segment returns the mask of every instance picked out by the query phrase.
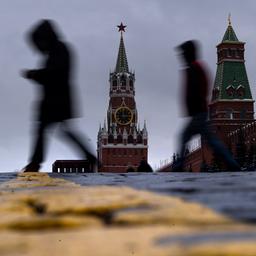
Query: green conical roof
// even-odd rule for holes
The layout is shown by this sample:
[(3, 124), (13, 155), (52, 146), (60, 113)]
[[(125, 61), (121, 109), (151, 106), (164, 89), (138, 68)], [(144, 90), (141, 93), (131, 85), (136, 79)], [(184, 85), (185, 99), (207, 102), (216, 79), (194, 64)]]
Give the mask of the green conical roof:
[[(217, 98), (218, 99), (252, 99), (252, 96), (249, 83), (245, 66), (243, 62), (224, 61), (218, 65), (215, 80), (214, 87), (219, 89), (219, 94)], [(243, 87), (244, 92), (242, 97), (238, 97), (236, 94), (232, 95), (232, 96), (228, 94), (228, 90), (227, 89), (232, 86), (232, 87), (235, 91), (241, 86)]]
[(127, 59), (126, 55), (124, 42), (123, 37), (121, 32), (121, 37), (120, 42), (118, 55), (117, 60), (115, 71), (117, 73), (125, 72), (129, 72), (128, 62)]
[[(214, 85), (215, 90), (218, 92), (216, 97), (215, 95), (215, 100), (231, 100), (229, 99), (251, 100), (252, 96), (250, 86), (248, 79), (245, 65), (244, 58), (238, 58), (236, 54), (236, 50), (244, 51), (244, 43), (239, 41), (231, 25), (230, 18), (229, 19), (229, 24), (221, 43), (216, 47), (221, 48), (225, 43), (226, 55), (221, 57), (221, 61), (218, 62), (217, 70)], [(232, 43), (237, 43), (235, 44), (240, 45), (237, 49), (233, 49)], [(230, 46), (226, 44), (231, 42)], [(243, 94), (239, 94), (241, 90)]]
[(239, 41), (234, 31), (232, 26), (230, 25), (232, 24), (229, 24), (227, 29), (222, 40), (222, 42), (239, 42)]

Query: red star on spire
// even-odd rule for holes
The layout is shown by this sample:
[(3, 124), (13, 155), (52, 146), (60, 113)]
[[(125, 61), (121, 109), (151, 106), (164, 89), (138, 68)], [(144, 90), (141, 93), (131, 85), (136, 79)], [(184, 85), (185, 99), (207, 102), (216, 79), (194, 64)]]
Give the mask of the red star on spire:
[(120, 33), (125, 32), (125, 28), (128, 26), (123, 25), (122, 21), (121, 24), (118, 26), (117, 26), (119, 30), (117, 31), (120, 32), (120, 31), (122, 32)]

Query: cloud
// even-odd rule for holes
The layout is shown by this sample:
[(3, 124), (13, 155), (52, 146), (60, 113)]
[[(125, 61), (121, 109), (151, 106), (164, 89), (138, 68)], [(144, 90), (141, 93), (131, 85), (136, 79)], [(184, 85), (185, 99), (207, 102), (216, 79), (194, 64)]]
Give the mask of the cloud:
[[(26, 161), (29, 153), (32, 107), (36, 96), (35, 85), (21, 78), (18, 74), (22, 68), (33, 67), (39, 65), (40, 59), (24, 40), (24, 34), (39, 18), (52, 18), (58, 23), (66, 40), (72, 43), (76, 51), (78, 66), (75, 79), (79, 89), (84, 116), (79, 122), (80, 129), (90, 137), (95, 147), (99, 122), (103, 121), (106, 116), (109, 86), (108, 82), (109, 70), (114, 68), (119, 44), (119, 35), (115, 26), (122, 21), (127, 25), (127, 31), (124, 36), (129, 65), (136, 73), (136, 98), (141, 124), (146, 118), (149, 132), (149, 162), (154, 165), (171, 156), (176, 149), (176, 139), (182, 126), (182, 120), (179, 116), (179, 90), (181, 85), (179, 75), (180, 64), (173, 47), (187, 39), (196, 38), (202, 42), (204, 58), (214, 78), (216, 67), (216, 44), (220, 42), (227, 26), (227, 15), (231, 12), (233, 26), (239, 39), (246, 42), (246, 64), (250, 83), (255, 96), (254, 84), (256, 80), (255, 67), (255, 45), (256, 39), (254, 22), (256, 1), (246, 1), (241, 9), (241, 0), (224, 0), (220, 3), (216, 1), (204, 0), (163, 0), (159, 1), (153, 0), (112, 0), (106, 1), (96, 0), (92, 1), (76, 0), (71, 1), (53, 0), (36, 1), (32, 0), (1, 1), (0, 18), (1, 29), (0, 38), (0, 135), (1, 153), (0, 171), (19, 169)], [(69, 159), (76, 156), (67, 147), (54, 139), (49, 152), (49, 156), (44, 169), (50, 171), (52, 160), (59, 158)]]

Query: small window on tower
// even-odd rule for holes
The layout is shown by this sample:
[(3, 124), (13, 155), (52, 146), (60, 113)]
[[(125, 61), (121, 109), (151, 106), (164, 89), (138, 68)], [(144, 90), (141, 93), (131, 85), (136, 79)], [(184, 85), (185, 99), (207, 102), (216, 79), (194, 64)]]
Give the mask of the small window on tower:
[(238, 49), (237, 52), (238, 56), (241, 58), (243, 58), (243, 50)]
[(131, 80), (129, 81), (130, 89), (133, 90), (133, 81)]
[(143, 136), (139, 135), (137, 137), (137, 142), (138, 144), (142, 143), (142, 137)]
[(133, 137), (134, 136), (130, 135), (128, 137), (128, 142), (129, 144), (134, 142)]
[(223, 53), (223, 55), (225, 58), (228, 57), (228, 50), (224, 50)]
[(228, 96), (232, 97), (233, 95), (233, 91), (229, 90), (231, 91), (228, 91)]
[(246, 117), (246, 109), (242, 109), (244, 110), (241, 110), (240, 114), (240, 118), (243, 119), (247, 118)]
[(113, 80), (113, 83), (112, 84), (113, 90), (117, 90), (117, 80)]
[(119, 144), (123, 142), (122, 135), (118, 135), (117, 138), (117, 143), (119, 143)]
[(244, 90), (243, 92), (242, 90), (238, 92), (239, 97), (243, 97), (244, 95)]
[(108, 143), (114, 143), (114, 137), (111, 133), (108, 138)]
[(229, 85), (226, 89), (227, 94), (229, 97), (233, 97), (234, 96), (235, 90), (233, 86), (231, 85)]
[(240, 50), (238, 48), (236, 51), (236, 57), (238, 58), (242, 57), (240, 55)]
[(230, 119), (234, 119), (233, 112), (233, 110), (232, 109), (228, 109), (226, 112), (226, 118)]
[(220, 52), (220, 58), (226, 57), (225, 56), (225, 52), (226, 51), (222, 50)]
[(121, 86), (121, 90), (125, 90), (126, 88), (126, 76), (124, 75), (122, 75), (120, 80)]
[(237, 87), (237, 92), (236, 93), (239, 98), (240, 98), (244, 97), (245, 91), (244, 86), (240, 85)]

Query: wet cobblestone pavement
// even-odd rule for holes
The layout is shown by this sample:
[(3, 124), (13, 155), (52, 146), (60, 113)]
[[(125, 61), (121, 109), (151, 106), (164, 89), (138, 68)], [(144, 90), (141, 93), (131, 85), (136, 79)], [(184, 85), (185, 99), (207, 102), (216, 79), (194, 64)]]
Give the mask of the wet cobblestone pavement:
[(162, 193), (169, 195), (174, 195), (187, 200), (201, 203), (217, 211), (242, 221), (251, 222), (256, 223), (256, 172), (228, 172), (224, 173), (168, 173), (140, 174), (135, 173), (115, 174), (99, 173), (101, 174), (51, 174), (52, 177), (56, 177), (63, 178), (84, 186), (106, 185), (115, 186), (127, 186), (138, 189)]
[(16, 178), (17, 174), (17, 173), (10, 172), (8, 173), (0, 173), (0, 184), (2, 183), (10, 180)]
[(68, 255), (81, 256), (85, 255), (106, 256), (128, 256), (132, 255), (147, 256), (256, 256), (256, 246), (255, 205), (255, 172), (246, 173), (177, 173), (135, 174), (56, 174), (38, 173), (2, 174), (0, 186), (0, 256), (53, 256)]

